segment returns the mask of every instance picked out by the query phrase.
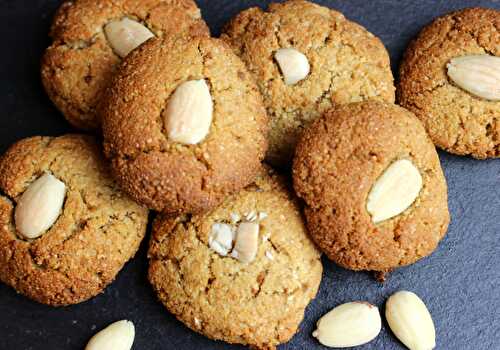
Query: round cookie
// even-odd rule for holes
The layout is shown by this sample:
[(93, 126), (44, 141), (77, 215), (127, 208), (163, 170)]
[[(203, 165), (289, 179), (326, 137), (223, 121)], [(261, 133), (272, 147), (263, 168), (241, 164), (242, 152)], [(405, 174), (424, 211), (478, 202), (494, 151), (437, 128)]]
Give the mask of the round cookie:
[[(260, 94), (241, 60), (219, 39), (198, 37), (193, 39), (161, 40), (151, 40), (129, 55), (114, 79), (106, 97), (102, 102), (103, 131), (105, 152), (110, 159), (116, 176), (125, 191), (138, 201), (152, 209), (173, 213), (188, 213), (208, 210), (222, 201), (225, 196), (238, 190), (250, 183), (259, 170), (267, 148), (267, 135), (268, 121)], [(179, 118), (194, 118), (185, 125), (197, 127), (195, 121), (206, 125), (206, 135), (192, 144), (187, 144), (172, 136), (169, 121), (173, 114), (170, 107), (174, 105), (181, 113), (176, 113)], [(207, 114), (191, 110), (199, 106), (212, 110), (211, 122), (207, 123)], [(180, 90), (189, 91), (189, 99), (179, 95)], [(199, 88), (197, 95), (192, 88)]]
[[(191, 329), (213, 339), (242, 344), (261, 349), (275, 349), (276, 345), (287, 342), (297, 331), (307, 305), (316, 295), (322, 275), (320, 254), (308, 237), (297, 202), (285, 186), (283, 180), (274, 175), (270, 176), (262, 173), (253, 184), (242, 190), (239, 194), (229, 197), (218, 207), (208, 214), (175, 217), (159, 216), (154, 224), (149, 253), (149, 278), (160, 300), (170, 312)], [(234, 252), (237, 248), (242, 223), (252, 220), (249, 224), (258, 226), (257, 252), (254, 260), (245, 264), (233, 256), (242, 257)], [(214, 233), (219, 225), (227, 225), (236, 231), (236, 241), (225, 257), (214, 250)]]
[(43, 84), (50, 98), (71, 124), (79, 129), (100, 129), (100, 119), (96, 113), (96, 106), (121, 58), (111, 45), (105, 29), (110, 22), (127, 18), (141, 23), (153, 34), (157, 36), (198, 35), (209, 35), (209, 31), (194, 0), (77, 0), (64, 2), (56, 13), (50, 32), (53, 43), (46, 51), (42, 60), (41, 75)]
[[(108, 167), (103, 158), (96, 142), (88, 136), (68, 135), (61, 137), (33, 137), (17, 142), (2, 156), (0, 163), (0, 247), (0, 280), (11, 286), (18, 292), (38, 302), (55, 306), (74, 304), (84, 301), (100, 293), (114, 278), (128, 260), (134, 256), (145, 233), (148, 216), (147, 210), (134, 202), (121, 192), (110, 176)], [(26, 195), (47, 173), (65, 184), (64, 203), (53, 224), (37, 238), (27, 239), (23, 232), (20, 211), (23, 207), (26, 215)], [(29, 222), (39, 221), (45, 211), (33, 209)], [(49, 201), (38, 192), (39, 207)], [(55, 191), (47, 191), (53, 198)]]
[(487, 100), (471, 94), (454, 83), (447, 75), (447, 66), (453, 58), (469, 55), (487, 55), (500, 57), (500, 11), (492, 9), (470, 8), (451, 13), (436, 19), (421, 31), (417, 38), (411, 43), (406, 52), (400, 68), (400, 81), (398, 91), (399, 103), (413, 112), (424, 124), (433, 142), (439, 147), (449, 152), (461, 155), (469, 155), (480, 159), (500, 156), (500, 101)]
[[(348, 20), (339, 12), (303, 0), (293, 0), (287, 2), (270, 4), (267, 12), (256, 7), (243, 11), (227, 24), (222, 37), (246, 63), (257, 82), (271, 121), (269, 149), (266, 159), (275, 166), (289, 167), (297, 140), (302, 130), (326, 110), (341, 104), (365, 100), (370, 98), (394, 102), (394, 86), (388, 53), (380, 40), (358, 24)], [(310, 71), (305, 78), (294, 84), (287, 84), (284, 68), (278, 62), (278, 51), (286, 58), (288, 52), (283, 48), (299, 50), (288, 60), (298, 66), (304, 65), (307, 73), (307, 62), (300, 63), (306, 56)], [(293, 66), (288, 69), (293, 74)]]
[[(400, 107), (376, 101), (367, 101), (342, 106), (328, 112), (305, 131), (298, 144), (293, 166), (294, 189), (305, 202), (305, 214), (309, 232), (314, 240), (330, 259), (342, 266), (354, 270), (369, 270), (385, 272), (397, 267), (413, 263), (431, 253), (445, 234), (449, 221), (447, 201), (447, 186), (435, 148), (418, 119), (410, 112)], [(392, 167), (392, 179), (386, 182), (385, 203), (403, 203), (404, 195), (413, 191), (415, 186), (410, 186), (410, 175), (420, 176), (422, 186), (419, 192), (414, 193), (417, 198), (407, 203), (409, 207), (398, 215), (380, 221), (375, 219), (374, 211), (368, 205), (370, 197), (375, 195), (375, 185), (380, 189), (381, 179), (386, 177)], [(394, 172), (395, 163), (404, 165), (413, 164), (416, 174), (401, 172), (405, 166)], [(396, 184), (400, 173), (405, 174), (397, 187), (390, 184)], [(384, 208), (383, 202), (377, 202), (379, 208)]]

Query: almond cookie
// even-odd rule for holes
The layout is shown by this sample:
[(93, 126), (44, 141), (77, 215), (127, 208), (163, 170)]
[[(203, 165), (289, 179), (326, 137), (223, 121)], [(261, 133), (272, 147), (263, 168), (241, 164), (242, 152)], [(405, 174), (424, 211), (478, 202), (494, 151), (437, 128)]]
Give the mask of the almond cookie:
[(218, 39), (199, 37), (190, 39), (152, 39), (127, 57), (114, 79), (106, 97), (102, 101), (103, 130), (105, 150), (112, 163), (113, 170), (123, 189), (139, 202), (155, 210), (176, 213), (205, 211), (221, 202), (225, 196), (242, 188), (251, 182), (259, 170), (266, 150), (267, 116), (259, 93), (244, 65), (228, 46)]
[(400, 81), (398, 91), (399, 103), (413, 112), (424, 124), (433, 142), (439, 147), (454, 154), (469, 155), (479, 159), (500, 157), (500, 11), (492, 9), (472, 8), (457, 11), (436, 19), (424, 29), (410, 45), (407, 50), (400, 68)]
[(322, 275), (320, 254), (308, 237), (297, 202), (285, 186), (283, 180), (274, 175), (262, 173), (255, 182), (244, 189), (238, 194), (229, 197), (218, 207), (209, 213), (190, 216), (185, 215), (177, 217), (159, 216), (154, 224), (149, 253), (149, 278), (160, 300), (170, 312), (191, 329), (213, 339), (250, 346), (259, 349), (274, 349), (277, 345), (288, 341), (297, 331), (307, 305), (316, 295)]
[(46, 51), (42, 61), (41, 74), (43, 84), (50, 98), (72, 125), (82, 129), (99, 129), (101, 122), (96, 113), (96, 106), (116, 67), (126, 54), (144, 41), (154, 36), (209, 35), (209, 31), (194, 0), (77, 0), (64, 2), (56, 13), (50, 32), (53, 43)]
[(394, 86), (388, 53), (381, 41), (361, 26), (348, 20), (339, 12), (305, 1), (293, 0), (278, 4), (270, 4), (267, 12), (255, 7), (241, 12), (226, 26), (222, 38), (228, 42), (247, 65), (257, 82), (271, 121), (269, 151), (266, 159), (274, 165), (289, 167), (295, 146), (301, 131), (326, 110), (341, 104), (373, 98), (394, 103)]
[(38, 302), (55, 306), (74, 304), (84, 301), (100, 293), (114, 278), (128, 260), (134, 256), (145, 233), (149, 213), (120, 191), (110, 176), (108, 167), (100, 153), (97, 143), (88, 136), (68, 135), (61, 137), (35, 137), (22, 140), (13, 145), (0, 160), (0, 252), (0, 280), (11, 286), (17, 291)]
[(367, 101), (345, 105), (327, 112), (305, 131), (298, 144), (293, 166), (294, 189), (305, 202), (305, 213), (309, 232), (314, 240), (330, 259), (342, 266), (354, 270), (369, 270), (385, 272), (397, 267), (413, 263), (433, 252), (446, 232), (449, 222), (449, 215), (447, 203), (447, 186), (435, 148), (418, 119), (410, 112), (398, 106), (376, 101)]

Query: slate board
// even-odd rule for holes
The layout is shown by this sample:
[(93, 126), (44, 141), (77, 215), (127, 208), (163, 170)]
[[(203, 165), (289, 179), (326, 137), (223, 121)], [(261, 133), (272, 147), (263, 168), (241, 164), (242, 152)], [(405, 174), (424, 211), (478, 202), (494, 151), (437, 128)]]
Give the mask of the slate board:
[[(500, 223), (500, 160), (479, 161), (466, 157), (457, 157), (441, 152), (440, 157), (449, 185), (449, 201), (452, 219), (447, 236), (433, 255), (412, 266), (395, 271), (385, 284), (378, 284), (369, 273), (355, 273), (339, 268), (324, 258), (324, 276), (318, 296), (308, 308), (299, 333), (280, 349), (324, 349), (310, 336), (316, 320), (335, 305), (352, 300), (367, 300), (383, 308), (384, 301), (393, 292), (402, 289), (414, 291), (424, 299), (433, 316), (437, 329), (438, 349), (500, 349)], [(209, 340), (187, 329), (164, 309), (156, 299), (146, 278), (147, 265), (145, 240), (136, 258), (128, 264), (104, 293), (80, 305), (62, 308), (52, 308), (37, 304), (15, 293), (12, 289), (0, 283), (0, 349), (83, 349), (90, 336), (113, 321), (126, 318), (135, 322), (137, 332), (134, 349), (244, 349)], [(22, 138), (37, 135), (59, 135), (73, 131), (45, 95), (39, 79), (39, 60), (44, 49), (49, 43), (47, 35), (51, 19), (60, 1), (50, 0), (0, 0), (0, 30), (2, 41), (0, 60), (0, 152), (4, 151), (12, 143)], [(318, 2), (337, 9), (381, 38), (390, 51), (394, 70), (408, 42), (424, 25), (437, 16), (459, 8), (474, 6), (482, 6), (500, 9), (499, 0), (456, 0), (452, 1), (410, 0), (340, 0)], [(239, 11), (254, 5), (265, 6), (267, 1), (198, 0), (204, 16), (215, 35), (219, 34), (223, 24)], [(403, 349), (384, 323), (383, 330), (376, 340), (360, 348), (365, 349)]]

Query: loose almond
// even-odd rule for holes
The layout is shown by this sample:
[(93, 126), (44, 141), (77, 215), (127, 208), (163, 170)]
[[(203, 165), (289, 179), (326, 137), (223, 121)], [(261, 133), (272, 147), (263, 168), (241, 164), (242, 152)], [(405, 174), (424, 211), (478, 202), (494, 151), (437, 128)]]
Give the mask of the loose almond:
[(278, 64), (283, 75), (285, 84), (288, 85), (293, 85), (306, 78), (310, 71), (310, 66), (307, 57), (302, 53), (295, 49), (291, 48), (283, 48), (278, 50), (275, 54), (275, 58)]
[(135, 329), (132, 322), (124, 320), (113, 323), (93, 336), (88, 343), (85, 350), (131, 350), (135, 336)]
[(130, 52), (155, 35), (146, 27), (138, 22), (125, 17), (120, 20), (112, 21), (105, 25), (104, 29), (108, 42), (116, 54), (122, 58), (126, 57)]
[(436, 345), (435, 327), (431, 316), (427, 308), (421, 299), (416, 294), (406, 291), (399, 291), (391, 296), (387, 301), (385, 315), (391, 329), (398, 339), (411, 350), (432, 350)]
[(313, 332), (313, 336), (317, 338), (320, 343), (329, 347), (341, 348), (358, 346), (369, 342), (375, 338), (379, 333), (381, 329), (381, 319), (379, 311), (377, 307), (368, 303), (362, 302), (349, 302), (336, 307), (322, 317), (317, 323), (317, 329)]
[(199, 80), (193, 80), (182, 83), (175, 91), (171, 97), (165, 110), (163, 116), (168, 138), (173, 141), (185, 144), (196, 144), (202, 141), (208, 133), (212, 122), (213, 103), (209, 88), (204, 79)]
[(235, 258), (244, 263), (248, 263), (252, 262), (255, 258), (258, 250), (258, 244), (259, 224), (255, 222), (241, 222), (237, 228), (235, 244), (231, 255)]
[(51, 174), (46, 173), (29, 185), (18, 201), (15, 211), (15, 222), (17, 231), (26, 238), (31, 239), (37, 238), (47, 231), (52, 226), (59, 216), (63, 206), (66, 190), (66, 185)]
[(366, 209), (371, 214), (374, 224), (396, 216), (410, 207), (417, 197), (422, 187), (422, 178), (418, 169), (417, 169), (410, 160), (402, 159), (391, 164), (377, 180), (368, 195)]
[(480, 55), (468, 55), (454, 58), (447, 64), (447, 73), (451, 80), (461, 88), (474, 95), (484, 99), (496, 101), (500, 101), (500, 57), (484, 54)]

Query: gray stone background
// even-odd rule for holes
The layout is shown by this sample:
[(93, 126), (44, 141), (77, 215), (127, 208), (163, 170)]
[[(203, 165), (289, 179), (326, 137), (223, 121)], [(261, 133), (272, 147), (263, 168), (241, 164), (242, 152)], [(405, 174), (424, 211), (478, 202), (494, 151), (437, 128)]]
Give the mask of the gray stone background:
[[(385, 284), (378, 284), (369, 273), (356, 273), (344, 270), (324, 259), (324, 277), (317, 297), (308, 308), (299, 333), (280, 349), (323, 349), (311, 336), (316, 320), (335, 305), (352, 300), (367, 300), (383, 308), (385, 299), (400, 288), (414, 291), (424, 299), (437, 325), (437, 349), (500, 349), (500, 185), (500, 160), (479, 161), (466, 157), (458, 157), (439, 152), (449, 187), (449, 201), (452, 219), (447, 236), (433, 255), (412, 266), (400, 269), (393, 273)], [(90, 336), (111, 322), (124, 318), (132, 320), (137, 328), (134, 349), (237, 349), (242, 347), (211, 341), (187, 329), (158, 303), (146, 279), (146, 240), (135, 259), (128, 264), (103, 294), (83, 304), (57, 309), (37, 304), (15, 293), (11, 288), (0, 283), (0, 349), (83, 349)], [(39, 60), (44, 49), (49, 43), (47, 35), (51, 18), (60, 1), (52, 0), (0, 0), (0, 30), (2, 41), (0, 60), (0, 152), (4, 151), (14, 141), (33, 135), (59, 135), (73, 131), (44, 94), (39, 77)], [(392, 65), (395, 71), (405, 47), (424, 25), (437, 16), (462, 7), (482, 6), (500, 9), (499, 0), (451, 0), (447, 1), (413, 0), (334, 0), (318, 2), (341, 11), (350, 19), (356, 21), (381, 38), (391, 53)], [(214, 34), (218, 35), (223, 24), (240, 10), (255, 5), (265, 7), (268, 1), (198, 0), (204, 15)], [(383, 330), (376, 340), (360, 348), (365, 349), (403, 349), (384, 323)]]

